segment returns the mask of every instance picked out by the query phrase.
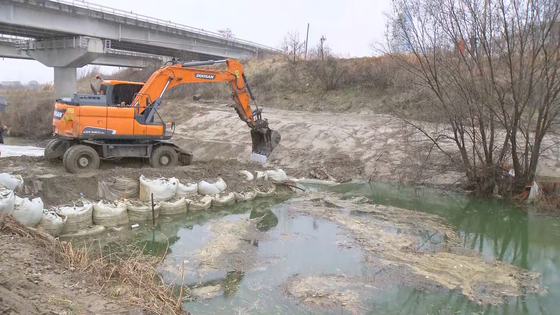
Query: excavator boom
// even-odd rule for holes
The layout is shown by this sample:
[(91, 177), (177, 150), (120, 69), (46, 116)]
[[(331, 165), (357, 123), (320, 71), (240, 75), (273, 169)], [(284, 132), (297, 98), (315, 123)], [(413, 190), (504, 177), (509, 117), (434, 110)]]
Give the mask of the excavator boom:
[[(137, 94), (132, 105), (137, 108), (138, 114), (144, 116), (147, 123), (152, 122), (156, 111), (161, 104), (164, 93), (169, 89), (182, 84), (191, 83), (228, 82), (232, 93), (232, 97), (235, 102), (234, 108), (238, 114), (240, 119), (246, 123), (251, 129), (253, 159), (260, 161), (265, 160), (280, 141), (280, 134), (270, 129), (267, 120), (262, 118), (262, 111), (257, 107), (254, 112), (250, 105), (250, 100), (255, 100), (241, 64), (233, 59), (212, 61), (198, 61), (181, 63), (175, 62), (171, 65), (161, 68), (152, 75)], [(226, 62), (227, 70), (202, 69), (194, 67), (214, 65)]]

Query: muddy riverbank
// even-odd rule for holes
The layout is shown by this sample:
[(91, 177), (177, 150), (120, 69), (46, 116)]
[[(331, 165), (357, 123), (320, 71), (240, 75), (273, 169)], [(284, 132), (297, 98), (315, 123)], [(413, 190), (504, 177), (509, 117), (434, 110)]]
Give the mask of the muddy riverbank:
[[(128, 284), (123, 282), (118, 285), (108, 285), (110, 281), (101, 281), (90, 271), (82, 269), (69, 261), (70, 257), (60, 251), (60, 247), (55, 245), (56, 241), (49, 236), (23, 226), (4, 214), (0, 214), (0, 254), (2, 262), (0, 269), (0, 313), (6, 314), (154, 314), (152, 309), (141, 298), (122, 294), (131, 290)], [(109, 292), (109, 288), (114, 291)]]

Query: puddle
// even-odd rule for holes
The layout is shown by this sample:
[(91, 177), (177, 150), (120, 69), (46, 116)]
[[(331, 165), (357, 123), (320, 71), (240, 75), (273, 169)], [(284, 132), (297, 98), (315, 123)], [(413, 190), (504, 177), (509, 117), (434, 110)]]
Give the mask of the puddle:
[(1, 154), (0, 157), (4, 157), (25, 156), (44, 156), (44, 148), (32, 146), (14, 145), (10, 145), (0, 144), (0, 150)]
[(16, 138), (4, 137), (5, 144), (0, 144), (0, 157), (26, 156), (44, 156), (44, 148), (33, 146), (32, 142), (22, 139)]

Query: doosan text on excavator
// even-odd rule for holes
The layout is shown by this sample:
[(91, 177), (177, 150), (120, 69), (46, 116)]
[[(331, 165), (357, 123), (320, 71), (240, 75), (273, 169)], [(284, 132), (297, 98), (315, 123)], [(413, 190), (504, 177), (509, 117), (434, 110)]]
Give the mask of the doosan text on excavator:
[[(232, 58), (227, 60), (182, 62), (173, 61), (153, 73), (145, 83), (113, 80), (102, 80), (99, 91), (92, 86), (93, 94), (74, 94), (72, 98), (64, 98), (56, 101), (53, 122), (53, 132), (55, 136), (45, 147), (45, 157), (53, 161), (62, 160), (64, 166), (70, 173), (80, 173), (92, 171), (99, 167), (101, 159), (108, 159), (126, 157), (135, 157), (148, 159), (151, 167), (171, 167), (180, 163), (189, 165), (193, 155), (169, 141), (174, 132), (175, 124), (164, 122), (159, 115), (158, 110), (165, 92), (179, 84), (213, 82), (228, 82), (231, 89), (234, 107), (242, 121), (246, 122), (251, 131), (253, 159), (264, 161), (280, 141), (280, 134), (270, 129), (267, 120), (262, 118), (262, 112), (258, 107), (253, 111), (250, 104), (254, 97), (241, 64)], [(226, 70), (204, 69), (194, 67), (218, 64), (224, 62), (227, 66)]]

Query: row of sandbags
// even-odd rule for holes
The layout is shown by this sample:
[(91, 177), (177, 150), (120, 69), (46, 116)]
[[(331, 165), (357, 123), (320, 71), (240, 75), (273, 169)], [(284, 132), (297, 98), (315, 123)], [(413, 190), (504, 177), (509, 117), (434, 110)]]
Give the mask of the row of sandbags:
[(97, 204), (86, 200), (81, 200), (70, 205), (65, 205), (49, 209), (43, 209), (43, 204), (40, 198), (30, 199), (17, 197), (13, 192), (5, 189), (0, 190), (0, 211), (8, 210), (14, 207), (14, 211), (5, 211), (11, 214), (19, 221), (25, 225), (38, 228), (44, 230), (53, 236), (72, 237), (92, 235), (103, 232), (105, 228), (129, 224), (129, 222), (140, 222), (149, 221), (161, 215), (165, 216), (185, 213), (189, 211), (198, 211), (207, 210), (212, 206), (225, 206), (238, 202), (249, 201), (259, 197), (268, 197), (275, 194), (275, 185), (266, 191), (256, 190), (251, 192), (241, 193), (217, 194), (213, 196), (207, 195), (190, 199), (182, 197), (167, 201), (161, 201), (155, 204), (153, 211), (150, 202), (126, 200), (114, 202), (100, 200)]
[(55, 236), (64, 235), (76, 236), (97, 233), (103, 230), (99, 226), (111, 227), (136, 222), (152, 220), (152, 210), (147, 201), (151, 200), (152, 193), (157, 204), (153, 216), (178, 214), (190, 211), (208, 210), (212, 205), (219, 206), (229, 205), (236, 202), (249, 201), (257, 197), (267, 197), (275, 194), (275, 186), (266, 191), (257, 190), (243, 193), (223, 193), (228, 185), (220, 178), (214, 182), (201, 181), (197, 183), (182, 184), (175, 178), (163, 178), (151, 180), (141, 176), (139, 182), (125, 178), (115, 178), (108, 181), (100, 182), (98, 186), (98, 193), (110, 200), (139, 196), (140, 202), (127, 201), (123, 202), (113, 202), (101, 201), (95, 204), (85, 200), (51, 209), (44, 209), (41, 198), (28, 199), (17, 197), (13, 190), (23, 188), (23, 177), (2, 173), (0, 177), (0, 212), (6, 212), (13, 215), (16, 219), (25, 225), (40, 228)]
[(252, 173), (246, 170), (239, 171), (239, 173), (244, 176), (247, 181), (252, 181), (255, 177), (258, 179), (262, 179), (266, 181), (270, 181), (276, 183), (283, 183), (289, 180), (286, 172), (281, 169), (273, 170), (259, 171), (255, 172), (256, 176)]
[[(138, 181), (133, 179), (118, 177), (105, 180), (98, 183), (98, 197), (105, 200), (114, 200), (135, 198), (137, 197), (142, 201), (150, 201), (152, 197), (155, 202), (170, 200), (176, 198), (191, 198), (200, 195), (214, 195), (222, 193), (226, 190), (227, 185), (223, 179), (219, 178), (214, 182), (210, 182), (202, 180), (197, 183), (191, 183), (183, 184), (176, 178), (165, 178), (149, 179), (141, 175)], [(240, 173), (246, 180), (250, 181), (255, 178), (262, 179), (276, 183), (282, 183), (288, 180), (287, 174), (282, 169), (276, 170), (258, 171), (254, 174), (248, 171), (240, 171)]]
[[(179, 198), (183, 197), (188, 198), (200, 194), (204, 195), (209, 194), (207, 187), (212, 184), (212, 192), (217, 193), (222, 192), (227, 186), (223, 180), (219, 179), (213, 184), (202, 181), (199, 184), (193, 183), (182, 184), (177, 178), (168, 178), (148, 179), (142, 176), (137, 180), (120, 177), (103, 180), (98, 183), (98, 197), (102, 199), (111, 201), (123, 199), (138, 198), (143, 201), (151, 201), (152, 193), (154, 202), (170, 200), (174, 198)], [(220, 187), (218, 192), (213, 191), (216, 187)], [(201, 188), (199, 193), (199, 187)]]

